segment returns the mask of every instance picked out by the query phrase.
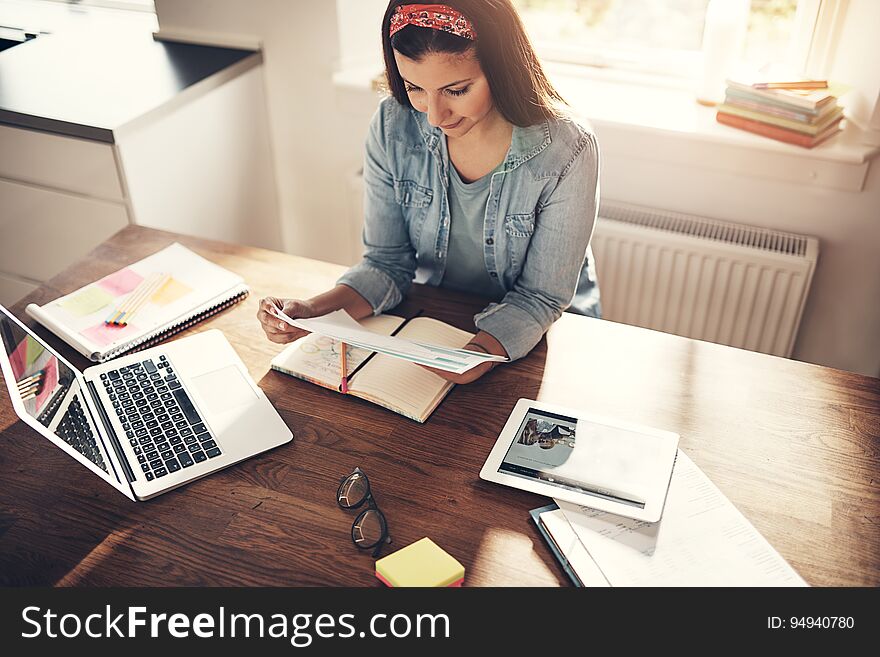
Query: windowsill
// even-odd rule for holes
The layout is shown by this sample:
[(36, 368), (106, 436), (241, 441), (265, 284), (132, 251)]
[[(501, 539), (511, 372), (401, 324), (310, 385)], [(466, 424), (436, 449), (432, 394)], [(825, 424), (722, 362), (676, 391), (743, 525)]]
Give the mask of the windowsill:
[[(714, 109), (697, 103), (693, 93), (682, 84), (658, 84), (656, 79), (644, 79), (632, 74), (626, 76), (601, 70), (595, 72), (573, 65), (553, 64), (547, 66), (547, 72), (554, 84), (578, 115), (589, 119), (600, 138), (604, 152), (715, 169), (737, 174), (767, 178), (853, 191), (861, 191), (871, 161), (880, 151), (880, 147), (863, 144), (859, 128), (848, 121), (841, 133), (812, 149), (803, 148), (773, 140), (717, 123)], [(371, 82), (379, 70), (375, 65), (349, 68), (334, 73), (333, 80), (338, 89), (373, 93)]]
[(698, 104), (694, 93), (683, 86), (664, 86), (634, 77), (630, 79), (585, 73), (581, 67), (560, 65), (547, 66), (547, 71), (559, 91), (574, 108), (597, 126), (606, 125), (624, 126), (634, 129), (663, 132), (702, 141), (847, 164), (864, 164), (880, 152), (880, 147), (860, 143), (860, 129), (848, 122), (842, 133), (811, 149), (794, 146), (720, 124), (715, 119), (716, 109)]

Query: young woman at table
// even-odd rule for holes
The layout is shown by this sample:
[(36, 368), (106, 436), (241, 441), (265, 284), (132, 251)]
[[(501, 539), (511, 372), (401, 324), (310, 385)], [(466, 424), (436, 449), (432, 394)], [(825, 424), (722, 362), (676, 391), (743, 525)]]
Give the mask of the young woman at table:
[[(383, 18), (382, 35), (387, 80), (392, 96), (384, 100), (373, 118), (367, 139), (364, 171), (365, 193), (364, 260), (343, 275), (332, 290), (307, 300), (262, 298), (258, 318), (270, 341), (284, 343), (295, 339), (301, 332), (269, 315), (271, 305), (283, 309), (290, 317), (316, 317), (341, 308), (357, 319), (392, 309), (402, 300), (413, 280), (472, 293), (493, 301), (474, 318), (478, 332), (466, 348), (518, 359), (527, 354), (565, 309), (599, 317), (598, 291), (589, 243), (597, 212), (599, 156), (595, 135), (565, 116), (560, 108), (561, 98), (547, 80), (510, 0), (452, 0), (447, 4), (414, 5), (392, 0)], [(438, 375), (458, 383), (474, 381), (494, 366), (491, 362), (459, 375), (436, 371)]]

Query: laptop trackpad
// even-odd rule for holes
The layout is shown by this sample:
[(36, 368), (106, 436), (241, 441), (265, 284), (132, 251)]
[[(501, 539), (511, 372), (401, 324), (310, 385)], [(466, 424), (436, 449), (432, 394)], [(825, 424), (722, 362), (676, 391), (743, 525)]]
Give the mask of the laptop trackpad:
[(208, 411), (213, 414), (218, 414), (232, 410), (240, 406), (251, 403), (257, 396), (238, 368), (234, 364), (230, 366), (196, 377), (191, 380)]

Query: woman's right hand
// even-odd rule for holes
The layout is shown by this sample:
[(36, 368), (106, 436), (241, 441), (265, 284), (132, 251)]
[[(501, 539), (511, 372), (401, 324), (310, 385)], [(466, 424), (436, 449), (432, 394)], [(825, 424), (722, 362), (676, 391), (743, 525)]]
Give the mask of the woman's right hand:
[(300, 319), (314, 317), (315, 313), (309, 301), (294, 299), (282, 299), (274, 297), (266, 297), (260, 300), (257, 316), (263, 330), (270, 341), (281, 344), (289, 343), (303, 335), (305, 332), (276, 317), (272, 312), (273, 309), (282, 311), (292, 319)]

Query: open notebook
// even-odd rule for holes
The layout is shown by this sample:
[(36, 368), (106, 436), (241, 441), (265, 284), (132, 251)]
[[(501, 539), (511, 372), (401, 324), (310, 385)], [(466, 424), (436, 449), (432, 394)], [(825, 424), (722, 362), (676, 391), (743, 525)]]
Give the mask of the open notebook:
[[(422, 423), (426, 421), (454, 384), (411, 362), (346, 345), (348, 380), (348, 394), (364, 399)], [(341, 392), (341, 364), (340, 343), (332, 338), (312, 333), (292, 343), (272, 360), (271, 367), (276, 370), (336, 391)], [(378, 334), (398, 336), (409, 340), (462, 349), (474, 335), (437, 320), (426, 317), (418, 317), (408, 320), (388, 314), (364, 319), (360, 323), (364, 328)]]
[[(205, 259), (178, 243), (174, 243), (162, 250), (45, 305), (29, 304), (26, 309), (27, 313), (92, 361), (103, 362), (127, 352), (150, 346), (247, 297), (248, 289), (241, 277)], [(106, 320), (113, 318), (119, 308), (133, 308), (124, 325), (107, 324)]]

